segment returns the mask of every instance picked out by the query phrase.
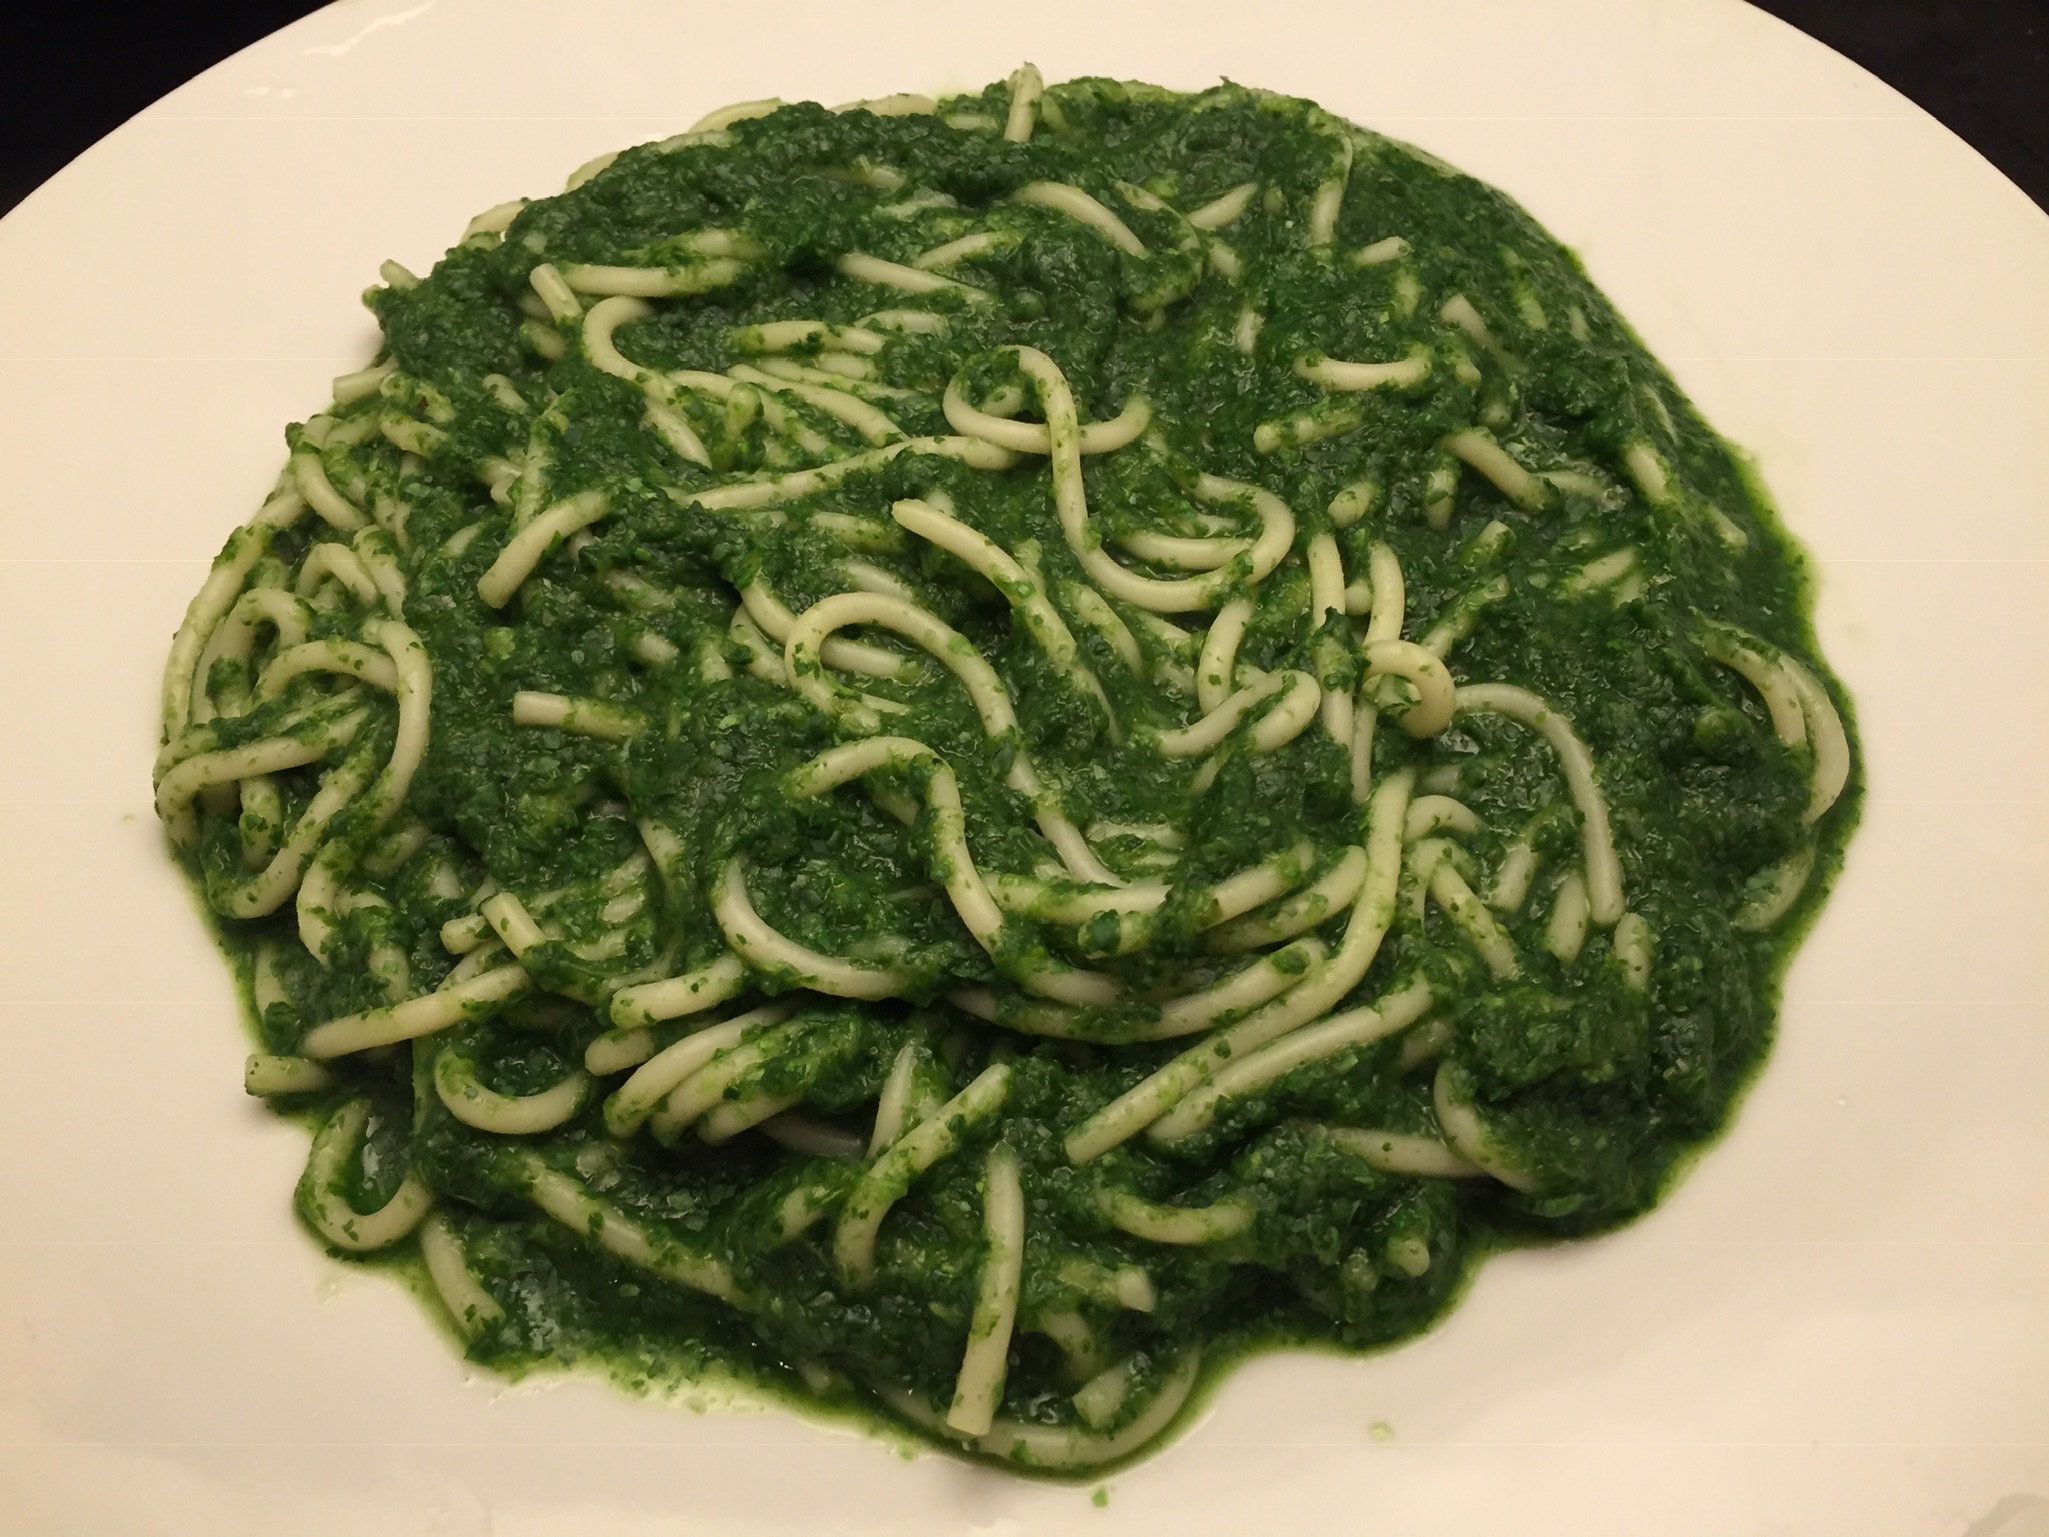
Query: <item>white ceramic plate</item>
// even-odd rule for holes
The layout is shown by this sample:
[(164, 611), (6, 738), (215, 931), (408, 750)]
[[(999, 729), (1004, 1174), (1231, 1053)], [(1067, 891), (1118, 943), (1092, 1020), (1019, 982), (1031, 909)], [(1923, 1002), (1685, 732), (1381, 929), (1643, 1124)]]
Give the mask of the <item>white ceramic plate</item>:
[[(2048, 658), (2049, 221), (1945, 130), (1864, 73), (1736, 0), (1262, 0), (1257, 4), (681, 4), (676, 0), (421, 0), (334, 6), (219, 66), (101, 143), (0, 224), (0, 1188), (0, 1525), (10, 1532), (627, 1537), (681, 1532), (1317, 1532), (2015, 1537), (2049, 1531), (2049, 941)], [(276, 473), (283, 424), (322, 405), (330, 376), (366, 361), (375, 333), (355, 298), (387, 256), (425, 270), (479, 208), (550, 188), (595, 152), (672, 132), (719, 102), (772, 94), (828, 100), (983, 83), (1029, 56), (1053, 78), (1094, 71), (1198, 88), (1222, 75), (1297, 93), (1421, 144), (1510, 191), (1571, 245), (1720, 429), (1752, 450), (1822, 574), (1821, 641), (1859, 703), (1872, 793), (1839, 891), (1789, 979), (1780, 1046), (1731, 1135), (1655, 1216), (1608, 1240), (1494, 1262), (1439, 1332), (1378, 1359), (1271, 1357), (1238, 1374), (1182, 1442), (1090, 1499), (768, 1413), (647, 1405), (585, 1380), (511, 1389), (467, 1370), (410, 1297), (320, 1256), (287, 1212), (305, 1139), (243, 1099), (231, 987), (160, 847), (146, 782), (163, 648), (211, 555)]]

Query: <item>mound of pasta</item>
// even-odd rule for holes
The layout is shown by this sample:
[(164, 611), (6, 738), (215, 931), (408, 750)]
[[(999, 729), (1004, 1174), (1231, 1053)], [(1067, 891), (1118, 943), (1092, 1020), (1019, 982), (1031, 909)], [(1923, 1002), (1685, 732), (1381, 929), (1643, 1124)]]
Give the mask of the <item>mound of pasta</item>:
[(248, 986), (260, 1040), (247, 1086), (315, 1127), (297, 1209), (333, 1250), (420, 1263), (473, 1357), (502, 1369), (586, 1359), (648, 1377), (732, 1372), (1030, 1469), (1099, 1468), (1159, 1439), (1210, 1366), (1278, 1341), (1377, 1346), (1428, 1326), (1490, 1247), (1608, 1227), (1653, 1203), (1677, 1163), (1715, 1133), (1771, 1036), (1778, 975), (1854, 820), (1853, 751), (1810, 635), (1801, 562), (1731, 454), (1560, 247), (1495, 190), (1307, 103), (1229, 85), (1194, 96), (1092, 79), (1047, 89), (1030, 67), (974, 97), (741, 107), (579, 170), (562, 195), (486, 212), (425, 279), (390, 263), (370, 294), (384, 349), (298, 426), (276, 492), (227, 544), (172, 646), (156, 804)]

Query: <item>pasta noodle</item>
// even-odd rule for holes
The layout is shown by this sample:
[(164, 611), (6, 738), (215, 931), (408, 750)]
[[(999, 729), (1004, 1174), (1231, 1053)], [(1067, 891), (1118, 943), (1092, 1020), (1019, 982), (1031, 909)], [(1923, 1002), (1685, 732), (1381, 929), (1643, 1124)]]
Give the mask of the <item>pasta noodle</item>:
[(1856, 745), (1805, 623), (1797, 558), (1740, 469), (1563, 251), (1499, 193), (1308, 104), (1230, 85), (1192, 97), (1096, 79), (1048, 86), (1030, 66), (971, 98), (743, 104), (579, 170), (564, 194), (489, 209), (425, 278), (389, 266), (370, 298), (385, 344), (288, 438), (278, 489), (223, 550), (171, 646), (156, 806), (249, 981), (258, 1037), (247, 1089), (318, 1119), (297, 1209), (334, 1251), (414, 1255), (474, 1359), (504, 1367), (647, 1350), (734, 1364), (800, 1398), (850, 1401), (944, 1445), (1032, 1471), (1079, 1474), (1156, 1446), (1210, 1362), (1304, 1336), (1366, 1349), (1438, 1318), (1474, 1257), (1523, 1235), (1590, 1232), (1641, 1212), (1688, 1151), (1713, 1135), (1769, 1039), (1777, 976), (1855, 821)]

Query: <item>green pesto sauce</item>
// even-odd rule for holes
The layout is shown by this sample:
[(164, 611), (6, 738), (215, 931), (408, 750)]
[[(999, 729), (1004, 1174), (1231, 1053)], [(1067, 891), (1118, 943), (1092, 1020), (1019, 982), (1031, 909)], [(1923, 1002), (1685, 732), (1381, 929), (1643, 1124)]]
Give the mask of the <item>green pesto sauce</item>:
[[(590, 181), (456, 247), (421, 283), (370, 292), (395, 371), (376, 393), (288, 434), (350, 499), (401, 531), (406, 614), (433, 661), (432, 741), (401, 816), (427, 832), (402, 863), (359, 867), (324, 965), (300, 946), (291, 911), (215, 924), (243, 969), (270, 943), (284, 996), (256, 1021), (264, 1050), (292, 1054), (314, 1024), (388, 1001), (374, 956), (402, 952), (413, 994), (433, 989), (457, 963), (439, 937), (488, 877), (557, 928), (525, 961), (541, 990), (442, 1034), (337, 1060), (341, 1088), (283, 1103), (310, 1113), (368, 1093), (376, 1110), (345, 1196), (370, 1212), (413, 1170), (431, 1186), (503, 1318), (465, 1342), (471, 1359), (505, 1373), (579, 1362), (638, 1386), (729, 1380), (902, 1429), (871, 1388), (905, 1386), (944, 1412), (959, 1367), (982, 1254), (982, 1150), (999, 1137), (1021, 1158), (1028, 1211), (1023, 1296), (1001, 1413), (1072, 1425), (1075, 1369), (1035, 1321), (1079, 1312), (1107, 1361), (1137, 1361), (1132, 1407), (1196, 1343), (1211, 1387), (1237, 1358), (1284, 1343), (1368, 1351), (1432, 1326), (1488, 1252), (1599, 1231), (1641, 1214), (1718, 1131), (1770, 1043), (1782, 970), (1832, 878), (1861, 801), (1860, 772), (1816, 827), (1804, 826), (1812, 754), (1782, 744), (1755, 689), (1702, 648), (1710, 618), (1801, 661), (1849, 713), (1813, 644), (1807, 571), (1752, 478), (1563, 250), (1507, 197), (1427, 157), (1291, 101), (1229, 86), (1197, 97), (1084, 80), (1052, 89), (1030, 142), (1004, 142), (1005, 86), (909, 118), (793, 105), (706, 142), (630, 149)], [(1154, 437), (1084, 461), (1090, 513), (1108, 548), (1135, 531), (1205, 537), (1250, 515), (1188, 494), (1202, 472), (1272, 490), (1297, 517), (1294, 552), (1258, 587), (1240, 662), (1357, 685), (1359, 619), (1308, 636), (1307, 541), (1332, 532), (1351, 582), (1381, 540), (1400, 558), (1411, 641), (1500, 581), (1447, 659), (1457, 681), (1527, 687), (1573, 719), (1607, 796), (1629, 904), (1655, 935), (1648, 990), (1631, 989), (1598, 925), (1569, 966), (1546, 951), (1546, 927), (1581, 834), (1556, 758), (1533, 731), (1483, 713), (1415, 742), (1383, 710), (1373, 771), (1412, 769), (1471, 808), (1474, 889), (1526, 835), (1540, 858), (1527, 900), (1498, 918), (1523, 968), (1497, 983), (1442, 911), (1402, 912), (1349, 1005), (1421, 975), (1438, 987), (1444, 1041), (1494, 1139), (1535, 1187), (1382, 1174), (1327, 1138), (1333, 1124), (1438, 1136), (1431, 1061), (1404, 1060), (1411, 1032), (1298, 1069), (1167, 1148), (1140, 1137), (1076, 1169), (1061, 1136), (1186, 1046), (1053, 1041), (972, 1020), (944, 996), (964, 982), (1023, 997), (962, 925), (933, 873), (929, 818), (905, 828), (857, 785), (797, 802), (781, 776), (843, 738), (802, 696), (752, 674), (730, 628), (740, 586), (762, 578), (792, 611), (849, 588), (848, 558), (882, 569), (979, 648), (1010, 691), (1031, 756), (1078, 826), (1166, 824), (1187, 838), (1177, 855), (1129, 834), (1092, 840), (1121, 875), (1176, 882), (1148, 948), (1105, 961), (1085, 928), (1028, 924), (1029, 946), (1149, 989), (1212, 976), (1191, 893), (1305, 839), (1327, 867), (1364, 833), (1345, 751), (1317, 725), (1264, 756), (1234, 734), (1207, 789), (1144, 740), (1200, 716), (1165, 644), (1120, 604), (1146, 659), (1135, 674), (1060, 595), (1085, 578), (1058, 524), (1043, 456), (998, 472), (919, 454), (770, 510), (706, 512), (677, 495), (866, 450), (847, 425), (788, 394), (772, 399), (831, 450), (702, 390), (675, 399), (713, 463), (692, 464), (644, 426), (642, 389), (585, 361), (576, 326), (538, 313), (528, 275), (539, 262), (698, 268), (683, 234), (737, 230), (762, 250), (729, 285), (654, 304), (614, 342), (648, 369), (718, 371), (762, 361), (736, 344), (736, 327), (798, 317), (849, 325), (887, 308), (943, 314), (945, 334), (887, 333), (868, 398), (910, 435), (949, 435), (939, 398), (954, 378), (972, 401), (1021, 383), (1006, 346), (1036, 346), (1064, 369), (1086, 423), (1148, 398)], [(509, 1140), (456, 1121), (430, 1087), (435, 1057), (453, 1048), (500, 1094), (545, 1091), (601, 1032), (608, 977), (706, 964), (725, 949), (709, 892), (736, 851), (763, 919), (812, 950), (904, 968), (917, 979), (900, 1001), (809, 1000), (791, 1048), (731, 1090), (799, 1095), (805, 1115), (865, 1136), (885, 1075), (908, 1040), (942, 1095), (1006, 1054), (1016, 1072), (1009, 1104), (913, 1186), (883, 1225), (877, 1285), (853, 1292), (835, 1280), (829, 1219), (790, 1244), (773, 1237), (781, 1198), (826, 1165), (753, 1132), (716, 1147), (607, 1136), (598, 1093), (561, 1129)], [(955, 768), (980, 870), (1043, 873), (1051, 853), (958, 682), (928, 661), (910, 681), (853, 679)], [(1123, 730), (1047, 662), (991, 585), (889, 521), (893, 499), (937, 494), (1009, 552), (1030, 545)], [(755, 1302), (744, 1312), (642, 1272), (535, 1210), (506, 1148), (519, 1141), (657, 1234), (724, 1259)], [(547, 557), (501, 610), (476, 595), (526, 494), (498, 463), (562, 496), (603, 488), (610, 514)], [(1183, 1205), (1249, 1195), (1257, 1221), (1228, 1244), (1171, 1247), (1126, 1236), (1096, 1210), (1103, 1182)], [(1480, 424), (1526, 468), (1572, 471), (1526, 508), (1463, 468), (1445, 528), (1428, 516), (1445, 437)], [(848, 250), (901, 263), (977, 230), (1000, 238), (948, 272), (995, 298), (905, 294), (835, 274)], [(628, 743), (509, 723), (520, 689), (611, 702), (647, 726)], [(1421, 384), (1334, 395), (1294, 371), (1298, 357), (1393, 361), (1420, 346), (1435, 360)], [(642, 820), (674, 830), (683, 852), (622, 922), (600, 882), (642, 849)], [(1147, 244), (1139, 259), (1060, 211), (1005, 200), (1043, 180), (1086, 189)], [(1761, 933), (1731, 921), (1775, 866), (1811, 843), (1816, 871), (1790, 912)], [(245, 826), (209, 806), (191, 867), (205, 890), (242, 871)], [(278, 700), (216, 723), (222, 745), (261, 739), (338, 680), (310, 673)], [(1073, 1262), (1145, 1267), (1159, 1296), (1146, 1314), (1077, 1288)], [(1255, 429), (1302, 414), (1356, 413), (1351, 431), (1262, 454)], [(277, 537), (250, 580), (279, 580), (332, 532), (310, 516)], [(314, 636), (358, 637), (366, 609), (331, 581), (313, 593)], [(1314, 198), (1347, 140), (1353, 159), (1331, 241), (1309, 243)], [(1245, 213), (1209, 234), (1181, 217), (1251, 181)], [(1627, 547), (1636, 576), (1573, 596), (1573, 574)], [(1663, 462), (1669, 492), (1654, 505), (1626, 468), (1639, 444)], [(288, 824), (314, 795), (317, 765), (276, 775)], [(1096, 1012), (1102, 1042), (1151, 1017), (1143, 1001)], [(1341, 527), (1325, 509), (1358, 482), (1373, 486), (1364, 515)], [(1490, 346), (1442, 315), (1456, 294), (1484, 319)], [(845, 515), (881, 533), (850, 547)], [(1168, 615), (1200, 641), (1207, 614)], [(769, 975), (734, 1010), (785, 988)], [(703, 1016), (655, 1027), (664, 1045)], [(1344, 909), (1314, 932), (1335, 945)]]

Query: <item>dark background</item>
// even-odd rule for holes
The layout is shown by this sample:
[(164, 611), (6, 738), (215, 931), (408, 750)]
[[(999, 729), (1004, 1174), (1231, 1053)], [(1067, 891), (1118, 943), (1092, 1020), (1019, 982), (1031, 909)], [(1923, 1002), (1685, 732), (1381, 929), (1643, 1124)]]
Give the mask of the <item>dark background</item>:
[[(65, 0), (49, 6), (14, 0), (36, 17), (32, 29), (16, 30), (0, 46), (0, 213), (14, 204), (120, 122), (216, 61), (319, 6), (304, 0)], [(1857, 61), (1920, 104), (1986, 156), (2043, 207), (2049, 210), (2049, 0), (1763, 0), (1763, 7)]]

